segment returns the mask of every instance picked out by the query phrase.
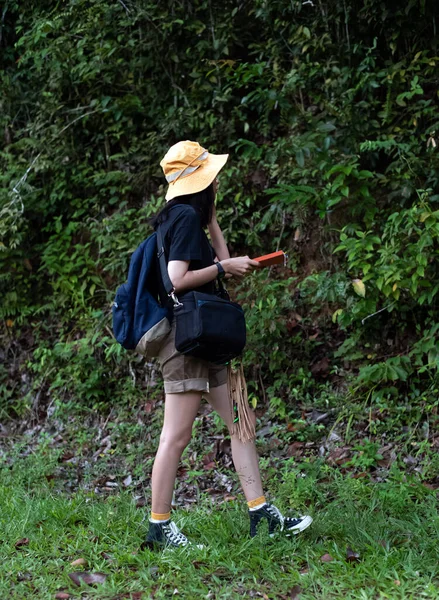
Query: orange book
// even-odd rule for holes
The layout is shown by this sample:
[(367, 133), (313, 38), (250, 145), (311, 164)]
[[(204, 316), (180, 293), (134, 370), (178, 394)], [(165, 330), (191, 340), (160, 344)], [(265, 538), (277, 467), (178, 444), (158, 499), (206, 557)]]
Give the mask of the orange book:
[(253, 260), (260, 262), (262, 266), (267, 267), (265, 266), (270, 266), (274, 265), (281, 264), (285, 265), (286, 263), (287, 255), (282, 251), (278, 251), (276, 252), (255, 258)]

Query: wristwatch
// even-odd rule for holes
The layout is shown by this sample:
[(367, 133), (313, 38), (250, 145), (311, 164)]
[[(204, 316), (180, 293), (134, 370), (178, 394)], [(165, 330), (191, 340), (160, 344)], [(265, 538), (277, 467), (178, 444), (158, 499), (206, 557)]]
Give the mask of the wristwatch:
[(225, 277), (225, 273), (226, 274), (224, 269), (220, 262), (217, 262), (216, 264), (218, 271), (218, 278), (221, 279)]

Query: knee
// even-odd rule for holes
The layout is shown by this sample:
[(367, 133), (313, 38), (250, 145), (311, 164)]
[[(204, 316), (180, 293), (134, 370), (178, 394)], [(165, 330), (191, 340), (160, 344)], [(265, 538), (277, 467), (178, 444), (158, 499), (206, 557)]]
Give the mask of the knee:
[(160, 438), (160, 446), (166, 448), (171, 451), (177, 451), (182, 453), (189, 443), (191, 439), (191, 431), (183, 431), (176, 433), (171, 433), (162, 431)]

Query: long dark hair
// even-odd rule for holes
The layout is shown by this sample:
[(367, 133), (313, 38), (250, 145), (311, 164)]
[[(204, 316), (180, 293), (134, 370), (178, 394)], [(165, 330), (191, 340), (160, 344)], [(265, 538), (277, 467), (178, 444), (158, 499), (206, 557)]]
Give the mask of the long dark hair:
[(178, 204), (187, 204), (196, 209), (200, 216), (201, 220), (201, 225), (204, 229), (209, 224), (212, 218), (213, 209), (215, 198), (213, 182), (202, 191), (191, 194), (178, 196), (168, 202), (160, 211), (156, 216), (151, 219), (151, 225), (156, 229), (159, 224), (164, 222), (168, 217), (169, 210), (174, 206)]

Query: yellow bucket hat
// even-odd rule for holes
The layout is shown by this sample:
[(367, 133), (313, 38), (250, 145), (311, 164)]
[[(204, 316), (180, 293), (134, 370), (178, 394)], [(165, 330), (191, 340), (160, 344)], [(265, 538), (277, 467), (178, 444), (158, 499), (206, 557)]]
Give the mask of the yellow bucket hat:
[(166, 195), (166, 202), (178, 196), (190, 194), (198, 192), (208, 187), (225, 164), (228, 158), (229, 154), (219, 155), (215, 155), (210, 153), (196, 142), (187, 140), (178, 142), (170, 148), (160, 163), (169, 186)]

